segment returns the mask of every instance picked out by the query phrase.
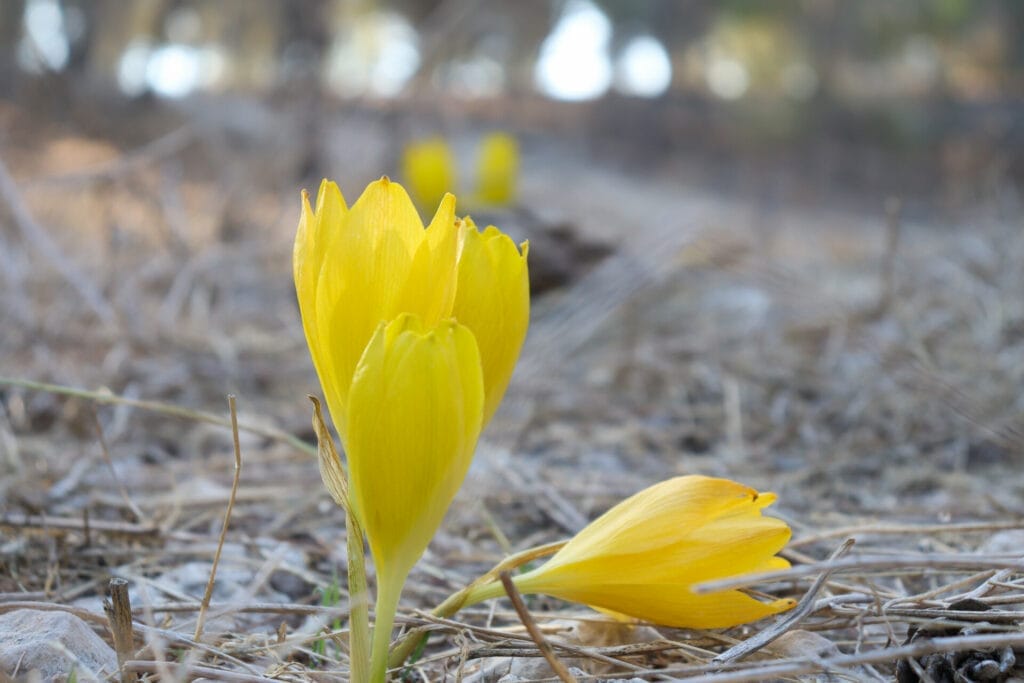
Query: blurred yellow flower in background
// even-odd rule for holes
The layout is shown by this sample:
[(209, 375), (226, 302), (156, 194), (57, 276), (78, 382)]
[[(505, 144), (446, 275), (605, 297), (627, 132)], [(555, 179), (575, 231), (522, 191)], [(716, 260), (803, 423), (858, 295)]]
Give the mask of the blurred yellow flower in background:
[(408, 185), (413, 198), (421, 209), (427, 210), (438, 205), (446, 193), (456, 191), (456, 165), (451, 149), (442, 137), (434, 137), (408, 143), (404, 148), (401, 163), (402, 178)]
[[(792, 532), (782, 520), (762, 515), (762, 510), (776, 500), (775, 494), (763, 493), (732, 481), (701, 476), (683, 476), (656, 484), (619, 503), (584, 529), (539, 568), (514, 577), (517, 588), (524, 593), (541, 593), (588, 605), (601, 610), (667, 626), (685, 628), (723, 628), (750, 622), (793, 608), (796, 601), (785, 599), (763, 602), (738, 589), (698, 595), (691, 587), (706, 581), (786, 568), (790, 563), (776, 555), (788, 541)], [(505, 595), (500, 582), (489, 582), (472, 589), (464, 605)]]
[(493, 132), (484, 137), (479, 147), (477, 161), (477, 180), (476, 201), (482, 205), (503, 206), (511, 204), (515, 201), (519, 169), (519, 148), (516, 139), (507, 133), (501, 132)]

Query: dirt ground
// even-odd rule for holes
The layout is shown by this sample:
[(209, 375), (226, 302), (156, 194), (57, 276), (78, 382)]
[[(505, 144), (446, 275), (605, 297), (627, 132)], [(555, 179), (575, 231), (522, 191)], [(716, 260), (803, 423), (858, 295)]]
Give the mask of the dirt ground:
[[(1017, 195), (959, 212), (904, 214), (884, 196), (835, 204), (681, 182), (670, 166), (643, 172), (590, 158), (576, 143), (525, 136), (522, 208), (485, 216), (515, 235), (530, 236), (538, 260), (554, 226), (568, 226), (576, 254), (598, 244), (610, 253), (588, 264), (553, 263), (564, 284), (535, 296), (531, 331), (505, 404), (483, 440), (468, 481), (405, 591), (400, 623), (434, 633), (407, 680), (534, 680), (552, 676), (507, 601), (468, 610), (451, 620), (436, 620), (427, 611), (509, 552), (567, 536), (621, 498), (666, 477), (691, 472), (728, 477), (780, 495), (772, 511), (793, 525), (792, 573), (764, 586), (770, 593), (804, 600), (793, 616), (722, 632), (612, 627), (584, 608), (536, 597), (528, 605), (561, 657), (591, 677), (728, 681), (782, 679), (889, 680), (900, 670), (900, 680), (1009, 680), (1024, 646), (1024, 505), (1022, 376), (1024, 371), (1024, 254)], [(267, 109), (206, 117), (164, 112), (130, 140), (87, 133), (66, 121), (37, 119), (10, 104), (2, 105), (0, 270), (0, 614), (21, 608), (65, 610), (82, 617), (111, 643), (102, 605), (111, 577), (126, 578), (136, 615), (136, 671), (159, 679), (332, 680), (346, 676), (343, 518), (320, 484), (316, 462), (301, 442), (313, 442), (307, 394), (319, 391), (302, 336), (290, 278), (290, 252), (302, 185), (312, 189), (318, 174), (337, 178), (350, 202), (370, 179), (390, 170), (396, 151), (391, 127), (363, 116), (322, 120), (319, 145), (306, 143), (306, 123)], [(242, 469), (200, 646), (192, 639), (231, 492), (234, 461), (226, 395), (237, 396)], [(747, 651), (731, 649), (753, 636), (774, 640)]]

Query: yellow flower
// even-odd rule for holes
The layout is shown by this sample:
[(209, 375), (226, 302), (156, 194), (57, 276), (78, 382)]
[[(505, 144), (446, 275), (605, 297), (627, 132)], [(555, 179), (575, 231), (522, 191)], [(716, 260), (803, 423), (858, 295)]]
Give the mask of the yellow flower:
[(352, 501), (361, 519), (380, 572), (391, 576), (378, 576), (382, 584), (400, 575), (399, 585), (425, 549), (467, 472), (482, 424), (484, 396), (480, 359), (476, 341), (468, 328), (449, 319), (430, 329), (414, 316), (406, 314), (379, 326), (360, 360), (351, 388), (347, 421), (349, 426), (347, 446)]
[(517, 179), (519, 168), (519, 153), (517, 141), (508, 133), (496, 132), (488, 135), (482, 140), (479, 150), (477, 164), (477, 201), (483, 204), (500, 206), (510, 204), (515, 200)]
[[(775, 555), (790, 539), (790, 528), (780, 519), (762, 516), (762, 509), (774, 502), (775, 494), (763, 493), (731, 481), (700, 476), (683, 476), (661, 482), (621, 502), (585, 528), (548, 561), (536, 569), (513, 578), (522, 593), (541, 593), (588, 605), (606, 611), (672, 627), (721, 628), (750, 622), (791, 608), (796, 602), (786, 599), (762, 602), (737, 589), (707, 594), (695, 594), (690, 587), (706, 581), (785, 568), (789, 562)], [(466, 605), (505, 594), (500, 582), (484, 584), (471, 593)]]
[(294, 277), (306, 338), (336, 427), (345, 443), (347, 397), (356, 365), (373, 332), (382, 321), (390, 321), (404, 311), (420, 315), (425, 326), (432, 327), (450, 315), (455, 293), (458, 239), (454, 214), (455, 197), (446, 195), (426, 231), (404, 188), (384, 178), (371, 184), (350, 210), (335, 183), (323, 181), (314, 212), (305, 196), (294, 249)]
[(472, 330), (480, 347), (486, 393), (484, 424), (488, 423), (499, 405), (509, 382), (527, 331), (529, 319), (529, 287), (527, 265), (529, 246), (525, 241), (520, 250), (509, 237), (492, 225), (481, 233), (469, 217), (459, 222), (460, 248), (458, 280), (452, 315)]
[(470, 221), (455, 221), (455, 197), (446, 194), (426, 230), (403, 187), (385, 178), (372, 183), (349, 210), (335, 182), (323, 181), (313, 210), (305, 193), (293, 258), (295, 284), (306, 337), (336, 428), (347, 445), (347, 403), (355, 367), (378, 325), (406, 312), (419, 316), (425, 328), (435, 327), (441, 320), (454, 317), (476, 336), (484, 372), (486, 398), (485, 425), (502, 399), (527, 331), (529, 304), (527, 260), (528, 244), (520, 248), (493, 226), (480, 234)]
[(426, 230), (403, 187), (384, 178), (371, 184), (350, 210), (335, 183), (322, 182), (314, 211), (305, 192), (293, 255), (294, 279), (307, 343), (348, 460), (347, 480), (337, 453), (323, 445), (322, 421), (318, 423), (319, 451), (322, 479), (337, 502), (349, 508), (349, 529), (363, 528), (377, 567), (376, 613), (369, 677), (383, 682), (393, 621), (404, 580), (430, 541), (467, 472), (479, 434), (501, 400), (526, 333), (529, 303), (526, 242), (520, 248), (493, 226), (480, 233), (472, 222), (454, 218), (454, 196), (446, 194)]
[(359, 361), (351, 387), (347, 409), (350, 500), (366, 534), (377, 569), (377, 594), (372, 661), (383, 667), (387, 660), (387, 650), (395, 611), (407, 575), (422, 554), (440, 524), (469, 467), (482, 424), (484, 399), (483, 378), (477, 344), (469, 329), (449, 319), (429, 328), (415, 316), (404, 313), (388, 324), (380, 323)]
[(440, 202), (446, 193), (454, 190), (456, 181), (455, 164), (451, 150), (443, 138), (436, 137), (409, 143), (403, 151), (401, 166), (402, 176), (417, 204), (422, 208), (434, 207)]

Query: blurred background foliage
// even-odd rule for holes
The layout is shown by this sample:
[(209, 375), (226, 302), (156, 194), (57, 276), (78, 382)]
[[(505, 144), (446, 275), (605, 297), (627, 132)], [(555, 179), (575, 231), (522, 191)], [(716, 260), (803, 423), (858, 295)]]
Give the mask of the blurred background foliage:
[[(416, 114), (403, 136), (431, 135), (448, 124), (470, 119), (513, 129), (585, 138), (591, 148), (649, 167), (684, 157), (710, 167), (739, 158), (781, 162), (833, 186), (912, 195), (995, 175), (1016, 182), (1024, 173), (1018, 151), (1024, 144), (1024, 4), (1013, 0), (869, 0), (687, 1), (665, 0), (540, 0), (484, 3), (479, 0), (133, 0), (0, 0), (0, 92), (34, 109), (129, 132), (110, 111), (111, 103), (252, 97), (307, 113), (313, 131), (322, 110), (342, 106), (391, 115)], [(312, 161), (298, 174), (304, 178), (317, 175)], [(890, 169), (893, 154), (908, 164)], [(80, 110), (102, 106), (90, 117)]]
[[(819, 98), (853, 104), (896, 98), (978, 101), (1002, 94), (1020, 95), (1024, 45), (1017, 39), (1024, 24), (1024, 6), (1012, 0), (912, 0), (907, 2), (816, 0), (673, 2), (653, 0), (583, 0), (504, 3), (440, 0), (298, 0), (290, 3), (273, 0), (135, 0), (4, 0), (2, 46), (5, 85), (50, 72), (137, 97), (148, 92), (174, 97), (197, 90), (267, 92), (304, 78), (341, 97), (393, 97), (423, 85), (452, 97), (474, 98), (540, 92), (562, 99), (589, 99), (614, 94), (655, 97), (706, 96), (736, 101), (748, 98), (808, 102)], [(574, 75), (575, 89), (563, 83)]]

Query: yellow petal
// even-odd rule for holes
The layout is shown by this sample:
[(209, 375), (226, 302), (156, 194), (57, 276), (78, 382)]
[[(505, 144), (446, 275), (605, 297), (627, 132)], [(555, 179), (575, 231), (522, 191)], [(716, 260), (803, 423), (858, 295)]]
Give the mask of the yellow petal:
[(320, 185), (315, 212), (310, 208), (308, 192), (302, 192), (302, 208), (293, 251), (293, 276), (304, 330), (314, 365), (327, 393), (335, 393), (334, 389), (328, 389), (327, 384), (332, 382), (334, 376), (332, 356), (326, 352), (318, 333), (316, 310), (317, 285), (326, 256), (327, 244), (341, 232), (344, 217), (347, 212), (345, 200), (336, 184), (325, 179)]
[[(797, 603), (787, 598), (764, 603), (738, 590), (696, 595), (688, 587), (675, 584), (624, 584), (598, 589), (585, 585), (560, 591), (556, 597), (594, 607), (606, 611), (661, 625), (679, 628), (726, 628), (755, 621), (790, 609)], [(523, 582), (516, 580), (517, 587), (524, 592), (536, 592)]]
[(457, 282), (457, 257), (459, 237), (455, 217), (455, 197), (447, 193), (438, 208), (415, 255), (398, 310), (416, 312), (426, 326), (433, 326), (442, 319), (451, 317)]
[(486, 399), (484, 413), (484, 425), (488, 423), (498, 407), (508, 385), (528, 329), (530, 304), (527, 260), (529, 244), (524, 242), (520, 250), (508, 236), (491, 226), (481, 234), (468, 218), (460, 228), (461, 244), (457, 287), (452, 315), (472, 331), (478, 342), (483, 366)]
[(665, 551), (667, 546), (693, 544), (690, 540), (701, 541), (705, 533), (710, 540), (740, 536), (752, 529), (789, 529), (778, 519), (760, 516), (766, 500), (770, 503), (775, 497), (771, 494), (760, 494), (754, 489), (729, 480), (700, 476), (684, 476), (662, 481), (621, 502), (589, 525), (552, 558), (551, 563), (560, 564), (601, 557)]
[(445, 193), (455, 189), (455, 163), (450, 149), (443, 139), (437, 137), (410, 143), (404, 148), (402, 159), (402, 178), (407, 184), (417, 204), (424, 209), (435, 207), (440, 203)]
[(351, 208), (349, 215), (349, 238), (359, 243), (365, 242), (380, 248), (385, 237), (397, 236), (404, 245), (407, 253), (413, 253), (423, 238), (423, 223), (405, 188), (385, 176), (370, 184)]
[(353, 504), (364, 527), (383, 582), (398, 586), (428, 544), (467, 472), (480, 430), (483, 405), (483, 382), (476, 342), (467, 328), (446, 320), (434, 328), (426, 328), (415, 316), (403, 315), (386, 325), (379, 326), (360, 360), (349, 395), (347, 452)]
[(316, 334), (322, 357), (330, 359), (330, 365), (318, 367), (330, 411), (344, 443), (346, 435), (345, 415), (348, 393), (357, 362), (377, 326), (383, 321), (393, 319), (402, 309), (402, 298), (415, 255), (424, 239), (424, 231), (418, 215), (404, 189), (385, 178), (371, 184), (340, 221), (340, 228), (331, 235), (318, 280), (315, 300)]
[(757, 525), (762, 532), (739, 536), (723, 532), (720, 536), (706, 535), (690, 535), (677, 531), (679, 541), (659, 549), (640, 553), (599, 553), (573, 561), (552, 560), (551, 566), (545, 566), (543, 580), (549, 592), (556, 593), (563, 587), (582, 583), (608, 586), (623, 583), (674, 583), (690, 585), (709, 580), (765, 571), (766, 566), (786, 567), (785, 560), (769, 563), (768, 559), (784, 547), (790, 536), (790, 531), (780, 519), (764, 518), (771, 524)]
[(497, 132), (486, 136), (481, 143), (477, 163), (478, 186), (477, 191), (477, 199), (480, 203), (499, 206), (510, 204), (515, 198), (517, 178), (519, 171), (519, 151), (516, 139), (505, 133)]

